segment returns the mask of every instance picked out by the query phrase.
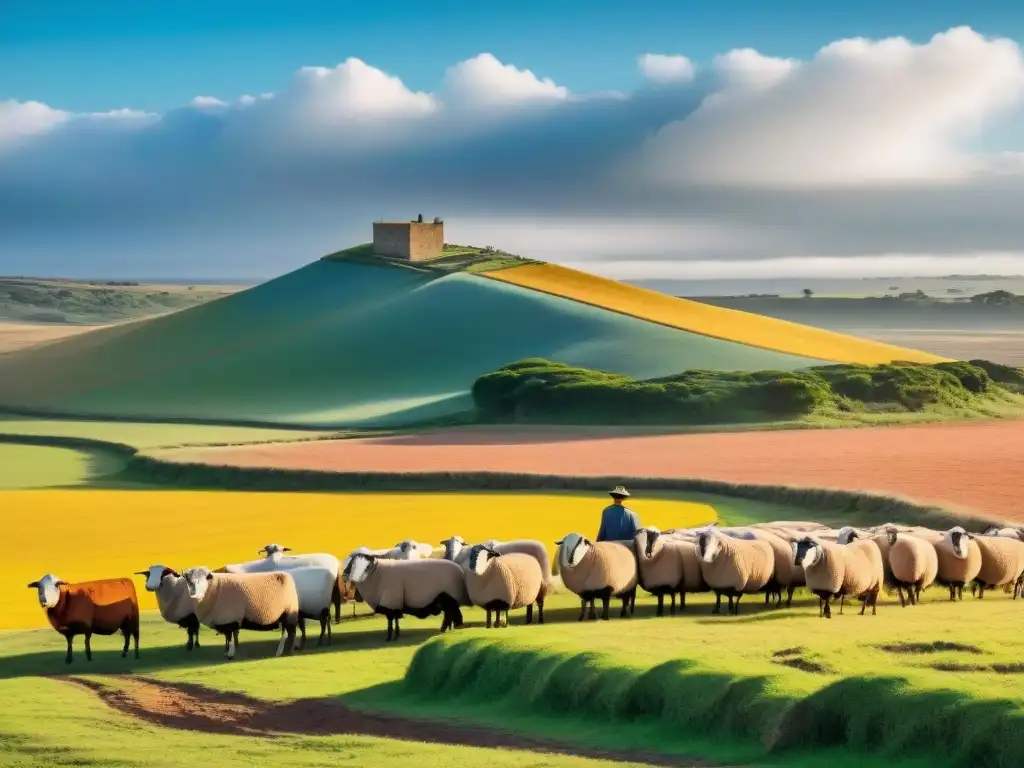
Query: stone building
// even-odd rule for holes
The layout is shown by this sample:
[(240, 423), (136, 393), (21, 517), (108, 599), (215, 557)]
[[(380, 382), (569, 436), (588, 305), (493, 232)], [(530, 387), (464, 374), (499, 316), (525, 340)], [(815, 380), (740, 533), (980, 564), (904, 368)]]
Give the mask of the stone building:
[(422, 213), (417, 220), (404, 222), (393, 222), (381, 221), (373, 223), (373, 246), (375, 255), (412, 261), (419, 261), (437, 258), (442, 255), (445, 241), (443, 223), (440, 218), (435, 218), (432, 223), (424, 223)]

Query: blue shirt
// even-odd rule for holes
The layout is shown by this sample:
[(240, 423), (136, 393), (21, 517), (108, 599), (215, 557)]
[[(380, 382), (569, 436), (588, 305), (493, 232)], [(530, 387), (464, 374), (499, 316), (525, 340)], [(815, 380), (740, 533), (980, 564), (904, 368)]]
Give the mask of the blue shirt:
[(638, 516), (633, 511), (622, 505), (612, 503), (603, 510), (600, 528), (597, 537), (596, 541), (620, 541), (633, 539), (641, 526)]

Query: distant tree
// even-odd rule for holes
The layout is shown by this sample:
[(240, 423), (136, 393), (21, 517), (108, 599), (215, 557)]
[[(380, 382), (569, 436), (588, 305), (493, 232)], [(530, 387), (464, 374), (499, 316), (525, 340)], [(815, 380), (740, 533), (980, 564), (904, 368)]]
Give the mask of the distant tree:
[(814, 293), (812, 289), (806, 288), (804, 289), (803, 290), (803, 294), (804, 298), (809, 298), (813, 297)]

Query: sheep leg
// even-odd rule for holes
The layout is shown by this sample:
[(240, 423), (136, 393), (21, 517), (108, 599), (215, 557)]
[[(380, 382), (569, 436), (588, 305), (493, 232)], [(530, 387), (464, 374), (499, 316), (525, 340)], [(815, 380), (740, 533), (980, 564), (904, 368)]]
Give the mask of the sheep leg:
[[(623, 599), (622, 610), (620, 616), (622, 618), (626, 618), (632, 615), (632, 606), (635, 601), (635, 589), (623, 596), (622, 601)], [(663, 596), (659, 596), (659, 601), (663, 601)], [(659, 615), (663, 615), (663, 611), (659, 611)]]
[(680, 611), (681, 613), (685, 612), (686, 606), (686, 594), (685, 590), (681, 590), (679, 594), (680, 598)]
[(712, 611), (712, 614), (721, 614), (721, 592), (715, 591), (716, 599), (715, 605)]
[[(792, 600), (795, 589), (795, 585), (790, 585), (787, 589), (786, 607), (790, 608), (792, 604)], [(781, 602), (781, 594), (780, 596), (780, 604)]]
[(387, 634), (386, 641), (390, 642), (393, 638), (393, 619), (392, 615), (388, 614), (387, 617)]
[[(301, 636), (298, 646), (296, 650), (300, 651), (304, 649), (307, 641), (305, 618), (300, 616), (298, 620), (298, 626)], [(286, 629), (286, 624), (282, 621), (281, 631), (282, 629), (282, 642), (283, 642)], [(278, 654), (280, 656), (280, 650)]]
[(843, 616), (843, 612), (845, 601), (845, 593), (840, 596), (840, 609), (839, 614)]
[(737, 593), (734, 606), (732, 606), (732, 600), (730, 597), (730, 602), (732, 609), (733, 615), (739, 615), (739, 608), (740, 600), (742, 597), (742, 593)]
[(128, 653), (131, 635), (130, 619), (126, 619), (121, 628), (121, 632), (123, 636), (123, 641), (122, 658), (126, 658)]
[(897, 586), (897, 593), (899, 597), (901, 603), (901, 607), (906, 607), (906, 601), (903, 590), (902, 586)]
[(538, 614), (538, 623), (542, 625), (544, 624), (543, 610), (544, 606), (544, 597), (539, 596), (537, 600)]
[[(602, 595), (602, 609), (601, 620), (609, 620), (610, 616), (609, 615), (610, 600), (611, 598), (610, 594), (606, 593)], [(625, 609), (622, 615), (625, 616)]]
[(86, 631), (84, 639), (84, 644), (87, 661), (92, 661), (91, 646), (91, 633), (87, 632)]
[(532, 624), (533, 616), (533, 604), (529, 604), (531, 605), (526, 606), (526, 624), (528, 625)]
[(319, 621), (320, 623), (320, 633), (318, 641), (318, 648), (322, 646), (327, 629), (330, 623), (329, 609), (325, 608), (321, 613)]
[(949, 597), (950, 601), (956, 601), (956, 589), (955, 585), (950, 584), (948, 588), (949, 590)]
[(137, 615), (132, 622), (132, 630), (134, 650), (134, 654), (135, 660), (139, 658), (140, 622), (139, 618)]
[(341, 617), (341, 593), (337, 578), (335, 581), (332, 591), (331, 602), (334, 608), (335, 618), (335, 623), (340, 623)]
[(578, 621), (583, 621), (586, 615), (587, 604), (587, 600), (585, 598), (581, 598), (581, 611), (579, 616)]
[(733, 614), (734, 610), (734, 601), (733, 594), (727, 594), (728, 604), (727, 614), (729, 615)]
[(671, 598), (670, 613), (672, 616), (676, 615), (676, 593), (672, 592), (670, 595)]
[(492, 612), (490, 608), (486, 608), (486, 628), (492, 628)]
[(67, 648), (65, 660), (66, 664), (72, 663), (73, 657), (72, 647), (73, 645), (73, 634), (69, 632), (65, 634), (67, 644)]
[(827, 620), (832, 618), (831, 608), (831, 604), (832, 596), (828, 595), (824, 597), (824, 616)]
[(597, 620), (596, 605), (595, 606), (596, 600), (594, 597), (589, 597), (589, 603), (588, 620)]
[(657, 597), (658, 599), (658, 604), (656, 614), (659, 618), (660, 617), (664, 616), (664, 593), (659, 593)]
[(634, 615), (635, 611), (636, 595), (636, 586), (630, 593), (630, 597), (629, 610), (630, 616)]

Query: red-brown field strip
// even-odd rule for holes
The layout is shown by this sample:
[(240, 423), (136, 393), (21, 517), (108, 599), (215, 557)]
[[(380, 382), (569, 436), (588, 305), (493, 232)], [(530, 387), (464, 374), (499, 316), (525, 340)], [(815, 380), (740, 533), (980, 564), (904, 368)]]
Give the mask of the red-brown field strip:
[(589, 430), (573, 428), (462, 428), (391, 437), (166, 451), (163, 458), (223, 465), (345, 471), (416, 472), (443, 471), (482, 471), (599, 476), (698, 477), (741, 483), (774, 484), (866, 491), (905, 497), (1024, 521), (1024, 420), (981, 423), (900, 427), (700, 434), (629, 434), (622, 430)]

